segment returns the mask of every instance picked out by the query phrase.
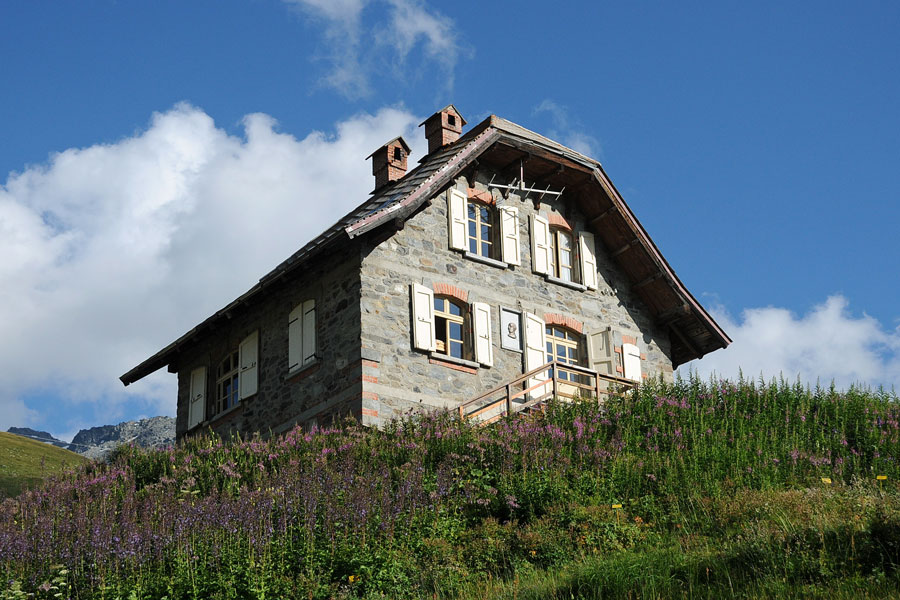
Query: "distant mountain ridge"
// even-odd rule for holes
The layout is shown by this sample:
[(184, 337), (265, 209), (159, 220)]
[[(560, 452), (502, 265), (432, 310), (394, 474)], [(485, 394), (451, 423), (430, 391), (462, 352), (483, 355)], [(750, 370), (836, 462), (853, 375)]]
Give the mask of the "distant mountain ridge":
[(6, 432), (29, 438), (38, 441), (48, 443), (55, 446), (68, 449), (69, 444), (67, 442), (57, 439), (48, 432), (44, 431), (40, 431), (25, 427), (10, 427)]
[(132, 443), (139, 447), (152, 448), (161, 448), (175, 444), (175, 419), (171, 417), (159, 416), (140, 420), (123, 422), (116, 425), (108, 425), (83, 429), (76, 434), (70, 444), (59, 440), (48, 433), (27, 428), (11, 427), (8, 432), (61, 447), (95, 460), (104, 460), (118, 445)]

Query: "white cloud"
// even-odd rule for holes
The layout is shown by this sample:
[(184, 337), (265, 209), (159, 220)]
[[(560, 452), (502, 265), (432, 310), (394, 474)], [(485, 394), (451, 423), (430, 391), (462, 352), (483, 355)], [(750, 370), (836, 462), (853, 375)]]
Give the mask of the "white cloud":
[(585, 133), (581, 125), (572, 119), (567, 108), (549, 99), (545, 99), (538, 106), (533, 109), (533, 114), (549, 113), (553, 127), (547, 132), (547, 136), (580, 153), (591, 158), (598, 159), (601, 148), (597, 139)]
[(800, 377), (802, 382), (814, 384), (817, 380), (826, 386), (832, 382), (844, 389), (855, 383), (900, 388), (900, 330), (886, 331), (877, 320), (867, 315), (856, 317), (849, 312), (847, 299), (836, 294), (800, 317), (783, 308), (772, 307), (745, 309), (737, 321), (720, 306), (710, 312), (735, 342), (727, 349), (714, 352), (698, 361), (693, 361), (680, 368), (682, 374), (692, 369), (703, 377), (713, 374), (730, 378), (736, 377), (740, 369), (746, 377), (754, 378), (761, 374), (767, 379), (781, 375), (790, 380)]
[(39, 423), (40, 418), (21, 401), (29, 393), (57, 395), (69, 403), (99, 403), (108, 411), (107, 422), (115, 422), (123, 402), (139, 403), (145, 412), (174, 414), (174, 377), (162, 371), (124, 389), (117, 377), (250, 287), (261, 276), (366, 198), (374, 183), (365, 156), (387, 140), (402, 133), (421, 155), (416, 126), (420, 119), (401, 109), (384, 108), (373, 115), (361, 114), (337, 124), (335, 133), (314, 132), (301, 139), (277, 131), (273, 118), (255, 113), (244, 118), (244, 137), (228, 136), (203, 110), (184, 104), (154, 116), (147, 130), (113, 144), (71, 149), (52, 156), (48, 163), (11, 175), (0, 190), (0, 311), (0, 385), (0, 427)]
[[(394, 65), (393, 74), (402, 78), (408, 68), (407, 57), (421, 43), (427, 63), (438, 64), (443, 81), (438, 87), (449, 90), (452, 86), (454, 69), (461, 51), (453, 20), (431, 9), (419, 0), (338, 0), (331, 2), (324, 0), (282, 0), (314, 20), (324, 24), (323, 35), (326, 46), (325, 55), (330, 70), (322, 79), (321, 84), (336, 90), (347, 98), (356, 99), (372, 94), (371, 78), (377, 76), (383, 77), (387, 72), (385, 65)], [(368, 9), (368, 15), (362, 15)], [(417, 74), (428, 71), (424, 69)]]

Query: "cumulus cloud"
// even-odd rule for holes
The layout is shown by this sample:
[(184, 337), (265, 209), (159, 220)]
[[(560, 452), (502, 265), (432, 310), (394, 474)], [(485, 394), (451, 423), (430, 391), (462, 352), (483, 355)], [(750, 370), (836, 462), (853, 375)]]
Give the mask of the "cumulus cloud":
[(384, 76), (386, 64), (395, 64), (394, 75), (402, 77), (408, 67), (407, 59), (413, 50), (420, 46), (423, 50), (424, 63), (438, 65), (442, 76), (441, 88), (452, 88), (454, 70), (462, 48), (458, 40), (453, 21), (418, 0), (338, 0), (331, 2), (324, 0), (282, 0), (287, 4), (298, 9), (301, 13), (323, 24), (324, 52), (330, 70), (322, 79), (321, 84), (334, 89), (349, 99), (357, 99), (371, 94), (371, 78), (376, 75)]
[(413, 141), (414, 151), (421, 154), (415, 128), (420, 119), (401, 109), (385, 108), (374, 114), (361, 114), (337, 124), (333, 133), (314, 132), (301, 139), (279, 132), (273, 118), (258, 113), (244, 117), (243, 136), (227, 135), (203, 110), (183, 103), (166, 112), (154, 115), (147, 129), (115, 143), (69, 150), (53, 155), (48, 162), (10, 175), (0, 190), (0, 321), (0, 418), (0, 427), (39, 423), (40, 418), (23, 398), (39, 394), (61, 398), (67, 404), (90, 403), (100, 407), (110, 423), (126, 401), (150, 414), (174, 413), (174, 377), (160, 372), (126, 389), (116, 378), (250, 287), (258, 278), (366, 198), (373, 185), (365, 156), (398, 133)]
[(549, 99), (545, 99), (532, 110), (533, 114), (538, 115), (545, 112), (550, 116), (552, 127), (547, 134), (551, 139), (557, 140), (564, 145), (586, 156), (597, 159), (601, 150), (598, 140), (584, 132), (584, 127), (571, 117), (568, 109)]
[(682, 375), (691, 369), (704, 377), (711, 375), (735, 378), (740, 369), (747, 378), (761, 375), (767, 379), (781, 375), (790, 380), (800, 377), (801, 381), (813, 384), (818, 381), (827, 386), (832, 382), (844, 389), (854, 384), (900, 388), (900, 330), (888, 331), (875, 319), (869, 315), (855, 316), (850, 313), (848, 300), (840, 295), (834, 295), (804, 314), (798, 316), (783, 308), (772, 307), (745, 309), (737, 320), (721, 307), (711, 310), (713, 316), (735, 341), (731, 346), (681, 367)]

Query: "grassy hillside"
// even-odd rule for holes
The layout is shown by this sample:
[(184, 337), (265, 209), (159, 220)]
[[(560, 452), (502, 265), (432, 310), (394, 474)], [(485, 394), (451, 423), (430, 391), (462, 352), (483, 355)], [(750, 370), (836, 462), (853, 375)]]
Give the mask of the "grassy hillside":
[(75, 453), (31, 439), (0, 431), (0, 498), (17, 495), (26, 488), (35, 486), (48, 476), (56, 474), (68, 468), (85, 463), (88, 460)]
[(0, 582), (12, 581), (2, 598), (42, 589), (79, 598), (675, 598), (866, 598), (895, 597), (900, 584), (900, 407), (895, 396), (857, 391), (811, 390), (791, 385), (693, 381), (671, 385), (649, 383), (627, 399), (611, 402), (602, 410), (591, 402), (552, 405), (542, 418), (514, 418), (478, 429), (445, 414), (399, 423), (385, 432), (350, 425), (308, 433), (297, 430), (277, 439), (223, 442), (202, 438), (168, 451), (122, 450), (112, 465), (91, 464), (41, 490), (0, 505)]

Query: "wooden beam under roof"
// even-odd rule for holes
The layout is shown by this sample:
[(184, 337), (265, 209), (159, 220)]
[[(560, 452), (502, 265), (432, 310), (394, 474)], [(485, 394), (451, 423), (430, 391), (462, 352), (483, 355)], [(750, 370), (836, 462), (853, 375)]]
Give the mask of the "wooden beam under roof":
[(702, 358), (703, 354), (693, 345), (683, 333), (680, 328), (670, 325), (669, 329), (676, 334), (679, 339), (691, 353), (695, 358)]
[(629, 242), (625, 245), (611, 253), (609, 257), (614, 258), (622, 254), (632, 248), (640, 245), (641, 240), (638, 238), (634, 238)]
[(599, 225), (600, 222), (608, 216), (616, 211), (616, 205), (612, 205), (601, 213), (595, 217), (590, 220), (589, 225), (593, 227)]
[(665, 275), (661, 272), (657, 272), (639, 282), (632, 284), (631, 289), (637, 289), (643, 287), (660, 279)]

